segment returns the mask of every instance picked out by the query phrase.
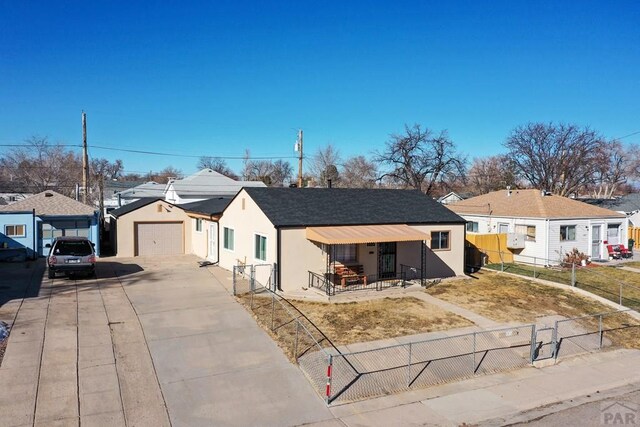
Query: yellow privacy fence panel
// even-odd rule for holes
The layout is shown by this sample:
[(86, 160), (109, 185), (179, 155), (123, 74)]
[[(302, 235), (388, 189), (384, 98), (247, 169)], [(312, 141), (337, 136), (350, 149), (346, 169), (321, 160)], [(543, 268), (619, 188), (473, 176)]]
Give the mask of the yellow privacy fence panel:
[[(502, 262), (509, 263), (513, 262), (513, 254), (507, 247), (507, 234), (470, 234), (472, 233), (466, 235), (467, 245), (470, 247), (474, 247), (479, 251), (485, 254), (487, 258), (485, 263), (498, 263)], [(502, 258), (501, 260), (500, 252), (502, 252)]]
[(635, 247), (633, 248), (640, 249), (640, 227), (629, 227), (628, 230), (628, 237), (629, 239), (633, 239), (635, 241), (634, 246)]

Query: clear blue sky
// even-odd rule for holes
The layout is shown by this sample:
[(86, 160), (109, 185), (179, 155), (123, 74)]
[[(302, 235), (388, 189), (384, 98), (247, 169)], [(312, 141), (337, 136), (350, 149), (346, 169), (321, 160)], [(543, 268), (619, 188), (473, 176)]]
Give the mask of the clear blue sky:
[[(499, 153), (510, 129), (529, 121), (565, 121), (591, 126), (611, 138), (640, 131), (640, 3), (636, 1), (426, 2), (327, 1), (267, 2), (215, 1), (198, 3), (168, 2), (42, 2), (1, 0), (0, 5), (0, 144), (18, 143), (35, 134), (69, 144), (81, 143), (81, 109), (87, 111), (89, 144), (196, 155), (241, 156), (247, 147), (253, 155), (292, 156), (297, 128), (304, 128), (306, 153), (332, 142), (344, 155), (365, 154), (382, 147), (390, 133), (401, 131), (404, 124), (420, 123), (434, 129), (447, 129), (460, 150), (472, 157)], [(187, 173), (195, 172), (196, 159), (146, 156), (91, 149), (92, 157), (122, 158), (128, 171), (158, 170), (171, 164)], [(640, 143), (640, 133), (623, 141)]]

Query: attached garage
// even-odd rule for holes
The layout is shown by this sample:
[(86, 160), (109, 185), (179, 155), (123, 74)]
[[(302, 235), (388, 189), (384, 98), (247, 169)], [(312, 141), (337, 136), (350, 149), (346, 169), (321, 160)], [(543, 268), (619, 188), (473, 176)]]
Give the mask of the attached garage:
[(160, 199), (140, 199), (111, 212), (110, 227), (110, 239), (117, 256), (123, 257), (171, 255), (179, 255), (189, 251), (191, 247), (191, 230), (189, 226), (192, 220), (186, 214), (184, 209)]
[(184, 222), (135, 222), (136, 244), (135, 256), (141, 256), (168, 255), (175, 255), (184, 254)]

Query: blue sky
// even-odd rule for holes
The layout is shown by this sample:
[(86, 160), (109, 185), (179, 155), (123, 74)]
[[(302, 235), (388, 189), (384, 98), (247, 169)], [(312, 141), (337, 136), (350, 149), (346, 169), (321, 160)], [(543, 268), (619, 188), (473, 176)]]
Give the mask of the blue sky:
[[(209, 2), (15, 2), (0, 0), (0, 144), (18, 143), (35, 134), (68, 144), (81, 143), (81, 110), (88, 112), (88, 144), (193, 155), (241, 156), (247, 147), (254, 156), (292, 156), (297, 128), (305, 130), (305, 151), (310, 154), (327, 143), (333, 143), (346, 156), (369, 153), (382, 148), (390, 133), (402, 131), (404, 124), (420, 123), (435, 130), (447, 129), (460, 150), (471, 158), (503, 152), (501, 144), (513, 127), (531, 121), (565, 121), (591, 126), (610, 138), (623, 136), (640, 130), (640, 2), (577, 2), (512, 1), (278, 2), (213, 1)], [(158, 170), (171, 164), (187, 173), (195, 172), (196, 159), (128, 154), (92, 148), (92, 157), (122, 158), (128, 171)], [(639, 134), (623, 139), (628, 143), (640, 143)]]

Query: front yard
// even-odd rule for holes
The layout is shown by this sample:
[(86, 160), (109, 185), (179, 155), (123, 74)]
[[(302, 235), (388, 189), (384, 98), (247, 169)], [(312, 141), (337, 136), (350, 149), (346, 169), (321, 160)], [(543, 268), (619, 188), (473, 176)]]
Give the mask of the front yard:
[[(602, 266), (591, 266), (587, 267), (577, 267), (575, 271), (575, 286), (617, 303), (620, 301), (620, 293), (622, 289), (622, 301), (625, 306), (636, 309), (640, 309), (640, 273), (624, 270), (616, 267)], [(503, 266), (499, 264), (486, 265), (488, 269), (499, 271), (503, 269), (507, 272), (527, 277), (534, 277), (540, 279), (547, 280), (568, 285), (572, 284), (572, 269), (559, 267), (547, 268), (540, 266), (535, 267), (530, 265), (510, 263)], [(632, 266), (633, 263), (622, 264)]]
[[(430, 295), (463, 307), (499, 322), (511, 322), (532, 323), (539, 317), (549, 315), (559, 315), (569, 318), (616, 311), (610, 307), (591, 299), (566, 290), (534, 282), (527, 279), (485, 270), (481, 270), (469, 278), (442, 282), (426, 290)], [(629, 328), (625, 325), (638, 325), (638, 321), (628, 316), (617, 316), (613, 318), (604, 318), (604, 326), (608, 329), (616, 329), (612, 334), (616, 338), (616, 342), (627, 347), (640, 348), (640, 328), (636, 327)], [(584, 319), (584, 325), (597, 326), (597, 319)]]

